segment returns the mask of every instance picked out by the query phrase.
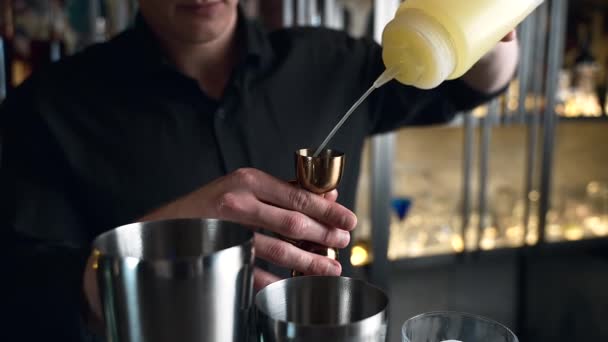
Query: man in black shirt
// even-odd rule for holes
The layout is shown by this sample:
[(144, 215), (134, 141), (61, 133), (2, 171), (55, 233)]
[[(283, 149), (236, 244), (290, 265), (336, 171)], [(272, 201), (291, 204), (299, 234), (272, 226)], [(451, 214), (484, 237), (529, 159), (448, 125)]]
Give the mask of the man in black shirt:
[[(456, 112), (474, 107), (504, 88), (517, 66), (517, 43), (502, 43), (460, 80), (446, 82), (436, 89), (424, 91), (391, 82), (375, 92), (332, 140), (331, 147), (345, 152), (349, 159), (340, 190), (340, 204), (336, 203), (337, 191), (320, 198), (289, 185), (286, 181), (293, 178), (293, 154), (296, 149), (318, 144), (353, 101), (363, 93), (383, 70), (380, 46), (367, 39), (355, 40), (340, 32), (318, 29), (290, 29), (267, 34), (237, 11), (237, 0), (206, 1), (140, 0), (141, 15), (135, 27), (109, 42), (92, 47), (34, 75), (4, 102), (0, 114), (2, 145), (0, 209), (3, 249), (9, 253), (9, 283), (15, 291), (4, 293), (10, 309), (11, 328), (0, 333), (19, 331), (22, 337), (41, 334), (54, 341), (80, 341), (87, 335), (82, 321), (101, 319), (92, 272), (85, 266), (93, 238), (104, 231), (134, 221), (189, 217), (212, 217), (235, 221), (288, 237), (340, 248), (347, 246), (357, 218), (349, 209), (353, 207), (362, 145), (367, 136), (407, 125), (425, 125), (449, 121)], [(311, 274), (340, 275), (340, 263), (306, 252), (268, 235), (257, 234), (256, 256), (273, 264)], [(256, 269), (255, 284), (257, 289), (277, 279), (276, 275)]]

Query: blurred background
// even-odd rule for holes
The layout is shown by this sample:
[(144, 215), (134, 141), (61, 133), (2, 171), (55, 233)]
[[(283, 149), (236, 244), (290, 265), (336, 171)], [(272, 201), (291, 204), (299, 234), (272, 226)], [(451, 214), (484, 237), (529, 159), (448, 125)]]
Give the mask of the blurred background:
[[(608, 341), (608, 196), (608, 0), (549, 0), (517, 29), (522, 47), (520, 68), (506, 93), (491, 103), (460, 116), (449, 125), (407, 129), (369, 139), (365, 149), (357, 201), (358, 226), (350, 252), (351, 271), (392, 292), (391, 341), (397, 341), (401, 324), (408, 318), (430, 310), (460, 310), (492, 317), (513, 328), (523, 341)], [(105, 41), (129, 27), (137, 11), (136, 0), (1, 0), (0, 28), (3, 65), (0, 69), (0, 95), (1, 99), (35, 70), (95, 43)], [(394, 0), (241, 0), (246, 12), (271, 30), (294, 26), (321, 26), (348, 31), (352, 35), (378, 38), (400, 2)]]

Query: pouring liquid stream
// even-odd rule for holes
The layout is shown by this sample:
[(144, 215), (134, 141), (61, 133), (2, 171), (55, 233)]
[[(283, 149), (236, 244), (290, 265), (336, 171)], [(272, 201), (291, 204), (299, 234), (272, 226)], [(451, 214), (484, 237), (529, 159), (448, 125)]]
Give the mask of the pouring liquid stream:
[(384, 71), (367, 91), (359, 98), (334, 127), (328, 135), (314, 152), (313, 157), (318, 157), (322, 150), (326, 147), (329, 142), (341, 127), (347, 120), (374, 90), (380, 87), (388, 82), (398, 75), (400, 67), (396, 66), (391, 68)]

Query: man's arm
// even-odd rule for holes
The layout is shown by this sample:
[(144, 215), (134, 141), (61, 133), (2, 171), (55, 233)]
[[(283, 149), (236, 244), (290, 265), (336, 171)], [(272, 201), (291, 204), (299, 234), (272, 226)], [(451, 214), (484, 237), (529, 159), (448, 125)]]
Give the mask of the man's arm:
[(461, 79), (472, 88), (483, 93), (490, 94), (494, 93), (502, 89), (509, 83), (513, 76), (517, 67), (519, 51), (519, 46), (514, 32), (509, 35), (490, 52), (470, 69)]

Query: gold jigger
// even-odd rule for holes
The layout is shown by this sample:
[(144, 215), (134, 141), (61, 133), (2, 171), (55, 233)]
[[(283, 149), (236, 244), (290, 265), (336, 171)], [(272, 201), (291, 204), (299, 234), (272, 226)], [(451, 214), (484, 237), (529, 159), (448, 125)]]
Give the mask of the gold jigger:
[[(296, 176), (297, 182), (302, 188), (319, 195), (327, 193), (337, 188), (341, 180), (343, 172), (345, 160), (344, 153), (329, 149), (322, 150), (317, 157), (312, 157), (316, 149), (301, 149), (296, 151), (295, 156)], [(338, 256), (338, 250), (306, 241), (294, 242), (299, 248), (336, 260)], [(299, 272), (292, 270), (292, 277), (303, 275)]]

